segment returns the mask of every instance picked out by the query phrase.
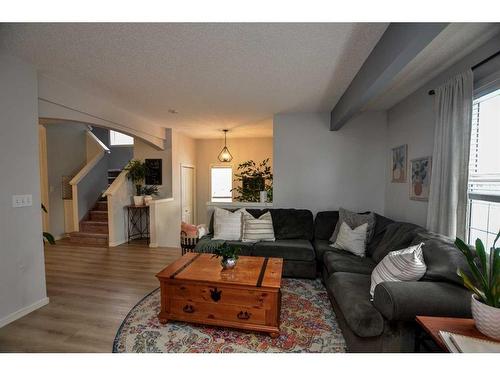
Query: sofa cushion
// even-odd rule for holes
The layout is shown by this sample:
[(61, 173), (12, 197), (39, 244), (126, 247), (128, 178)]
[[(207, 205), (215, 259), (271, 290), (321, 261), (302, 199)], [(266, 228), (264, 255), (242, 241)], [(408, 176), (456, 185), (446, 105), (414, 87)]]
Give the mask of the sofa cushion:
[(447, 281), (463, 286), (462, 280), (457, 274), (458, 267), (468, 274), (468, 265), (465, 257), (456, 247), (453, 240), (444, 236), (428, 232), (423, 232), (416, 235), (413, 244), (423, 242), (424, 244), (422, 248), (425, 262), (427, 266), (427, 271), (422, 280), (443, 281)]
[(337, 223), (334, 231), (330, 239), (331, 243), (336, 241), (341, 228), (344, 222), (349, 228), (353, 229), (357, 228), (363, 224), (367, 223), (366, 239), (365, 244), (371, 241), (373, 236), (376, 222), (375, 214), (371, 212), (361, 214), (350, 211), (340, 207), (339, 212), (339, 219)]
[(339, 217), (339, 211), (323, 211), (317, 213), (314, 222), (314, 238), (318, 240), (329, 240), (331, 237), (338, 221)]
[(276, 240), (299, 239), (311, 241), (313, 239), (314, 225), (313, 216), (311, 211), (303, 209), (272, 209), (270, 210), (272, 217), (275, 236)]
[[(302, 209), (251, 209), (247, 208), (246, 211), (256, 218), (267, 212), (271, 212), (275, 237), (277, 239), (299, 239), (312, 240), (314, 235), (314, 222), (312, 212), (308, 210)], [(213, 233), (214, 229), (214, 215), (212, 213), (209, 225), (210, 232)], [(230, 209), (229, 211), (233, 212), (237, 209)]]
[(370, 258), (366, 257), (362, 258), (344, 251), (330, 247), (330, 251), (324, 253), (323, 258), (323, 262), (328, 273), (329, 274), (340, 272), (347, 272), (359, 274), (370, 275), (377, 264)]
[(240, 252), (239, 255), (246, 256), (251, 256), (253, 251), (253, 243), (236, 241), (212, 240), (213, 235), (206, 235), (201, 238), (198, 242), (195, 248), (194, 252), (208, 253), (212, 253), (215, 246), (220, 245), (225, 242), (228, 244), (236, 246), (240, 248)]
[(315, 252), (316, 256), (316, 260), (320, 262), (323, 262), (323, 257), (326, 252), (330, 252), (334, 249), (330, 246), (331, 243), (327, 240), (316, 239), (313, 241), (313, 245)]
[(418, 233), (423, 232), (423, 228), (415, 224), (399, 222), (396, 222), (388, 225), (382, 238), (377, 246), (374, 250), (372, 256), (373, 260), (377, 263), (381, 261), (389, 252), (406, 248), (412, 243)]
[(376, 224), (375, 225), (373, 237), (371, 241), (367, 243), (366, 254), (367, 256), (371, 256), (381, 241), (385, 233), (387, 228), (390, 224), (394, 223), (394, 221), (386, 217), (379, 215), (375, 213)]
[(345, 319), (348, 326), (357, 336), (364, 337), (374, 337), (382, 334), (384, 327), (384, 320), (379, 311), (375, 308), (370, 300), (369, 287), (370, 289), (370, 276), (366, 275), (343, 272), (336, 272), (330, 276), (326, 282), (327, 291), (333, 296)]
[(254, 244), (252, 255), (256, 256), (271, 257), (278, 257), (289, 260), (314, 261), (315, 255), (313, 247), (310, 241), (306, 240), (294, 240), (277, 240), (273, 242), (258, 242)]

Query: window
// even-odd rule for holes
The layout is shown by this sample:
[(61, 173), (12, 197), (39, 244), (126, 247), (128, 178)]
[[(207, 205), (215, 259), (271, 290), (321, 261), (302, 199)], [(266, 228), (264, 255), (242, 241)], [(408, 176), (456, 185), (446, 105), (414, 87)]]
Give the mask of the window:
[(232, 202), (232, 167), (222, 166), (215, 166), (211, 168), (211, 202)]
[(469, 199), (468, 212), (468, 226), (467, 231), (469, 243), (474, 243), (476, 239), (480, 237), (487, 250), (491, 247), (500, 227), (500, 155), (498, 143), (500, 139), (500, 89), (476, 98), (473, 103), (473, 112), (469, 169), (468, 195)]
[(127, 135), (116, 131), (110, 130), (110, 145), (113, 146), (129, 146), (134, 144), (134, 142), (133, 137)]

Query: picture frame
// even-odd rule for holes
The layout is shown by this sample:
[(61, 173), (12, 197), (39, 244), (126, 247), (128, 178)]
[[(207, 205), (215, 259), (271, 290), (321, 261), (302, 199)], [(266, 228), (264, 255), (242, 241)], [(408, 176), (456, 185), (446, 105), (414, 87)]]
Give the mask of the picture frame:
[(392, 148), (391, 159), (391, 182), (396, 183), (403, 183), (407, 182), (408, 149), (408, 145), (406, 144)]
[(412, 159), (410, 163), (411, 167), (410, 168), (411, 175), (410, 179), (410, 189), (409, 194), (410, 200), (421, 201), (428, 201), (429, 197), (431, 180), (432, 166), (432, 158), (433, 157), (429, 156), (413, 159)]

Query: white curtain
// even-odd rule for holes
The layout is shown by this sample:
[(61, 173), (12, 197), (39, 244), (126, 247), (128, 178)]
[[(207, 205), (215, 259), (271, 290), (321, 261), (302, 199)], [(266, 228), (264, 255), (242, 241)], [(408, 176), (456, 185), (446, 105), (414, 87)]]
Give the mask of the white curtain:
[(435, 105), (436, 115), (432, 169), (427, 221), (427, 229), (453, 238), (456, 236), (464, 239), (466, 222), (468, 170), (470, 147), (473, 91), (473, 75), (470, 69), (452, 78), (435, 90)]

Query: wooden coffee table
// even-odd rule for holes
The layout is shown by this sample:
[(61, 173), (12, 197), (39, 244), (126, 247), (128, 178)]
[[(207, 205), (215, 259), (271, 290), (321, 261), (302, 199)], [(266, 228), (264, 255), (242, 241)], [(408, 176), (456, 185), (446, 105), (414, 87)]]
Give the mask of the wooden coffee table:
[(280, 291), (283, 262), (282, 258), (270, 258), (241, 256), (238, 260), (236, 267), (231, 270), (222, 270), (219, 258), (215, 258), (210, 254), (188, 253), (183, 256), (156, 275), (160, 282), (161, 292), (161, 310), (158, 316), (161, 323), (164, 324), (171, 320), (267, 332), (273, 337), (277, 337), (279, 333), (279, 326), (281, 295)]

